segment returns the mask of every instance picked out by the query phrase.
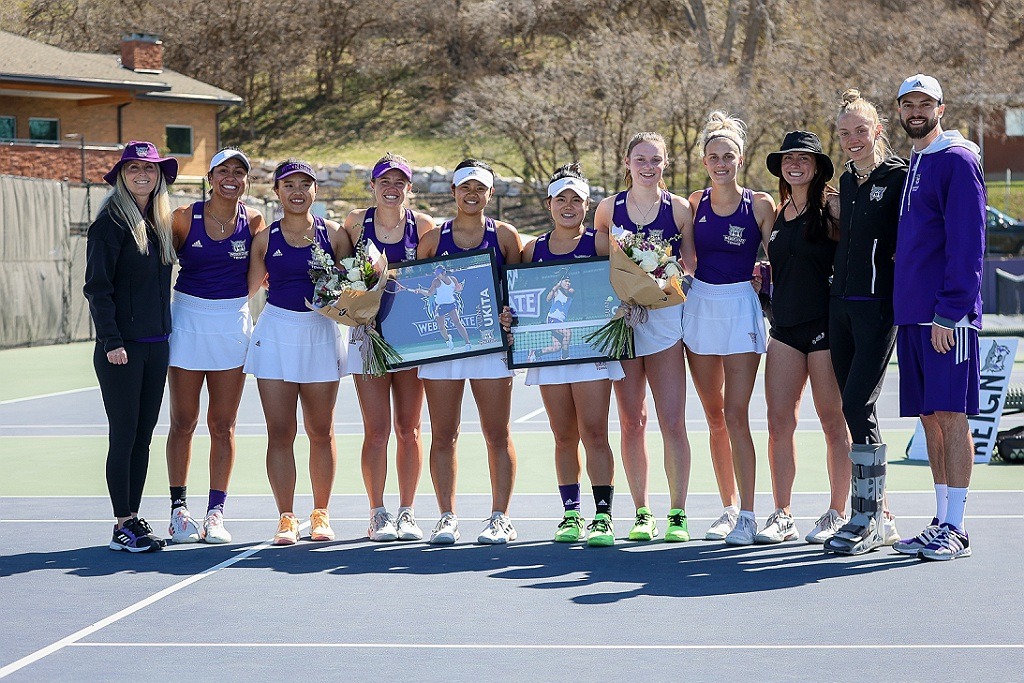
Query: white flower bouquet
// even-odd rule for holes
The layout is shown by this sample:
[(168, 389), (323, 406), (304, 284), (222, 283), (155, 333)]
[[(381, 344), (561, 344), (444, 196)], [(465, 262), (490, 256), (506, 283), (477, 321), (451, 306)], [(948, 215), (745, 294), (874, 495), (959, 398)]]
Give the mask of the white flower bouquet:
[(336, 261), (319, 245), (311, 240), (312, 244), (312, 263), (309, 274), (314, 286), (313, 302), (305, 302), (309, 308), (337, 322), (355, 328), (352, 339), (359, 342), (364, 373), (380, 377), (386, 373), (390, 364), (401, 362), (402, 358), (375, 328), (375, 321), (389, 276), (387, 257), (367, 240), (359, 240), (354, 256)]
[(612, 359), (635, 358), (634, 339), (634, 328), (648, 319), (647, 311), (681, 304), (686, 300), (679, 283), (684, 270), (672, 253), (672, 241), (642, 233), (623, 232), (609, 241), (610, 280), (613, 289), (621, 301), (611, 321), (584, 339)]

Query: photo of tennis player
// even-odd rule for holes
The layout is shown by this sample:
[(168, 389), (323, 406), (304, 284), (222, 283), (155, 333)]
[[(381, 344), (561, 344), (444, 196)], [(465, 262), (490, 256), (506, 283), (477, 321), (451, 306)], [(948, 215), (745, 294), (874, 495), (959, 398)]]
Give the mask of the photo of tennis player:
[[(546, 295), (546, 301), (550, 304), (546, 318), (546, 324), (566, 323), (575, 291), (572, 287), (567, 266), (559, 274), (554, 285)], [(534, 362), (545, 355), (557, 353), (561, 359), (568, 359), (570, 355), (570, 345), (572, 337), (572, 331), (569, 327), (551, 330), (552, 343), (538, 351), (531, 350), (528, 355), (528, 362)]]
[(407, 365), (419, 365), (506, 349), (506, 343), (498, 332), (497, 314), (500, 309), (500, 296), (491, 255), (482, 250), (461, 255), (407, 262), (391, 270), (391, 277), (378, 317), (378, 325), (381, 333), (402, 356)]
[(522, 368), (581, 363), (607, 360), (605, 355), (584, 340), (587, 336), (609, 320), (615, 311), (617, 300), (609, 282), (609, 266), (607, 257), (590, 257), (558, 262), (534, 262), (505, 267), (510, 306), (516, 319), (512, 329), (514, 341), (510, 355), (510, 367)]

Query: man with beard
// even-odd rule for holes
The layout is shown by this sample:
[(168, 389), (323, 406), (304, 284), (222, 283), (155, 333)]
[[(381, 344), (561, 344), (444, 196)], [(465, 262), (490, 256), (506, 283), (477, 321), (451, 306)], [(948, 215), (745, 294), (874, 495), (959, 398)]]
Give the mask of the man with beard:
[(945, 108), (941, 86), (936, 79), (919, 73), (906, 79), (899, 88), (897, 99), (899, 120), (914, 144), (902, 197), (895, 260), (894, 305), (900, 375), (900, 407), (902, 416), (920, 416), (925, 430), (937, 501), (935, 518), (918, 536), (896, 542), (894, 550), (934, 561), (970, 557), (971, 549), (963, 521), (974, 451), (966, 415), (978, 413), (980, 376), (978, 337), (982, 313), (981, 288), (985, 235), (986, 195), (978, 147), (956, 131), (943, 131), (940, 124)]

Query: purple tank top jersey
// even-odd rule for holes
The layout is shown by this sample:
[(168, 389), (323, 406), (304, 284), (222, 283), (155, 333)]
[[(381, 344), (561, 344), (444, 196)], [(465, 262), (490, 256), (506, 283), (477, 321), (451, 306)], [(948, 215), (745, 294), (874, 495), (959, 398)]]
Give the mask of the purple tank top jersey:
[(596, 232), (592, 227), (584, 230), (574, 251), (563, 254), (553, 254), (550, 250), (548, 242), (550, 232), (540, 236), (535, 243), (532, 261), (537, 262), (587, 258), (597, 256), (596, 245)]
[(178, 251), (180, 269), (174, 289), (185, 294), (206, 299), (232, 299), (246, 296), (248, 292), (247, 275), (252, 236), (245, 206), (239, 202), (234, 231), (223, 239), (217, 240), (211, 239), (205, 229), (204, 218), (205, 202), (196, 202), (192, 207), (192, 219), (187, 237)]
[(673, 254), (678, 258), (680, 251), (679, 231), (674, 219), (671, 199), (671, 195), (668, 191), (662, 190), (659, 210), (651, 222), (643, 226), (636, 224), (629, 216), (627, 202), (627, 192), (622, 192), (616, 195), (613, 212), (613, 225), (633, 233), (641, 232), (667, 240), (676, 238), (671, 242)]
[[(293, 311), (306, 312), (310, 310), (304, 303), (308, 300), (312, 301), (314, 288), (308, 272), (311, 265), (312, 253), (312, 245), (301, 247), (294, 247), (287, 243), (280, 229), (280, 221), (276, 221), (269, 227), (268, 244), (265, 260), (266, 268), (269, 276), (268, 303), (281, 308)], [(314, 239), (330, 256), (335, 257), (323, 218), (314, 215)]]
[(479, 245), (475, 247), (464, 249), (455, 244), (452, 232), (452, 221), (445, 222), (442, 226), (437, 249), (435, 256), (441, 256), (454, 255), (479, 249), (492, 249), (495, 255), (495, 263), (499, 269), (505, 265), (504, 257), (500, 248), (495, 222), (492, 218), (486, 218), (483, 238)]
[(372, 242), (380, 251), (386, 255), (389, 265), (416, 259), (419, 240), (418, 230), (414, 213), (410, 210), (405, 210), (405, 220), (402, 240), (395, 243), (384, 243), (378, 238), (375, 227), (375, 206), (366, 210), (362, 223), (364, 238)]
[(697, 265), (694, 277), (704, 283), (719, 285), (747, 281), (751, 278), (762, 236), (753, 211), (753, 192), (743, 188), (740, 204), (732, 215), (725, 217), (715, 214), (711, 205), (711, 188), (705, 189), (697, 208), (694, 221), (694, 236)]

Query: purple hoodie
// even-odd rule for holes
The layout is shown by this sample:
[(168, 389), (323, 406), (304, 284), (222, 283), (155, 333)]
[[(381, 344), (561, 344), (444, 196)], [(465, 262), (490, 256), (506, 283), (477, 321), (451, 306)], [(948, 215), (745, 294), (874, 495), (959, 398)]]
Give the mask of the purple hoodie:
[(965, 139), (956, 131), (945, 131), (923, 151), (913, 153), (902, 197), (895, 260), (894, 307), (896, 325), (905, 325), (934, 323), (950, 329), (963, 320), (980, 330), (982, 313), (981, 288), (985, 244), (986, 194), (977, 145)]

